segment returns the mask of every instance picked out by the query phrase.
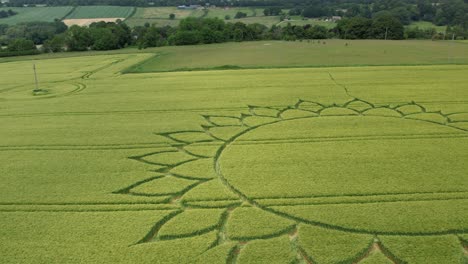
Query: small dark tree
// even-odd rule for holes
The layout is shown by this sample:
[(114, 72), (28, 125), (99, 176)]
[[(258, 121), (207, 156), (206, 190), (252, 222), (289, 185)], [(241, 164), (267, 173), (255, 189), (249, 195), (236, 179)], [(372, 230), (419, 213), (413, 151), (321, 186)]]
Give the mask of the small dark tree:
[(404, 28), (402, 23), (396, 18), (392, 16), (388, 15), (383, 15), (377, 17), (373, 19), (372, 24), (372, 37), (378, 39), (403, 39), (404, 35)]
[(43, 51), (51, 53), (60, 52), (64, 50), (65, 42), (64, 36), (62, 35), (57, 35), (50, 39), (45, 41), (42, 47)]
[(236, 13), (235, 18), (236, 19), (244, 18), (247, 17), (247, 14), (243, 12), (240, 12), (240, 11)]
[(170, 21), (171, 20), (174, 20), (175, 18), (175, 14), (171, 13), (169, 16)]

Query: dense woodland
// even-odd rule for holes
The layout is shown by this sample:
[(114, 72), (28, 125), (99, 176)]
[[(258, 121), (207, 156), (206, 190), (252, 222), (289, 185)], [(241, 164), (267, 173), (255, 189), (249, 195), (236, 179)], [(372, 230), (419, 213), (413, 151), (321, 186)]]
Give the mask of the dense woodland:
[[(23, 23), (11, 26), (0, 24), (0, 45), (8, 47), (0, 52), (0, 56), (5, 56), (38, 53), (36, 45), (42, 45), (41, 52), (51, 52), (119, 49), (129, 46), (136, 46), (143, 48), (171, 45), (188, 45), (218, 43), (233, 41), (277, 40), (302, 40), (335, 38), (352, 39), (429, 39), (436, 40), (455, 37), (459, 39), (468, 39), (468, 4), (461, 0), (446, 0), (436, 4), (423, 0), (412, 3), (395, 0), (379, 0), (370, 4), (357, 1), (344, 3), (337, 1), (317, 2), (313, 1), (301, 6), (297, 5), (285, 15), (279, 6), (265, 7), (263, 14), (269, 16), (301, 15), (305, 17), (326, 17), (332, 15), (340, 15), (344, 18), (339, 20), (335, 28), (331, 29), (315, 25), (296, 26), (292, 25), (267, 27), (261, 24), (246, 24), (232, 20), (227, 21), (215, 18), (190, 18), (182, 19), (177, 27), (160, 27), (148, 24), (131, 28), (121, 21), (114, 23), (101, 22), (92, 24), (88, 27), (71, 26), (69, 29), (63, 22), (57, 21), (51, 23), (45, 22)], [(421, 20), (433, 22), (439, 25), (447, 25), (446, 34), (437, 33), (434, 28), (424, 29), (404, 26), (412, 22)], [(65, 1), (25, 0), (29, 3), (44, 3), (52, 5), (71, 4)], [(278, 1), (277, 4), (289, 5), (294, 2), (284, 2)], [(335, 9), (339, 6), (348, 8), (346, 9)], [(10, 4), (21, 3), (17, 0)]]

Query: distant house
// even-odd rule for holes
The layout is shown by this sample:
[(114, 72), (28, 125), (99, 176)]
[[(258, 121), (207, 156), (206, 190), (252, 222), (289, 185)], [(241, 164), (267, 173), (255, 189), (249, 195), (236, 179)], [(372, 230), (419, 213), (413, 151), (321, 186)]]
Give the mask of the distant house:
[(9, 0), (0, 0), (0, 3), (3, 4), (9, 3)]
[(200, 7), (200, 5), (191, 5), (187, 6), (185, 5), (181, 5), (177, 7), (178, 9), (185, 10), (191, 10), (196, 9)]
[(332, 15), (331, 20), (335, 22), (340, 20), (343, 18), (340, 16), (333, 16)]

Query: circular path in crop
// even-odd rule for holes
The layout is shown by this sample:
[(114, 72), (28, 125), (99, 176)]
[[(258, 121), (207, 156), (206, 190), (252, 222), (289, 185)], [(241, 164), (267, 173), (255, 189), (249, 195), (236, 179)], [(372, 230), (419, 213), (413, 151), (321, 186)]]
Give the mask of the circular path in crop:
[[(220, 153), (219, 168), (226, 182), (240, 193), (261, 207), (263, 202), (277, 200), (279, 204), (289, 204), (293, 206), (267, 207), (272, 211), (301, 221), (334, 226), (347, 230), (380, 233), (426, 234), (443, 234), (468, 229), (468, 222), (463, 219), (463, 212), (468, 210), (466, 201), (468, 190), (466, 175), (468, 168), (467, 156), (468, 139), (465, 132), (446, 126), (424, 121), (384, 117), (344, 116), (292, 119), (259, 126), (238, 136)], [(418, 223), (406, 224), (416, 218)]]

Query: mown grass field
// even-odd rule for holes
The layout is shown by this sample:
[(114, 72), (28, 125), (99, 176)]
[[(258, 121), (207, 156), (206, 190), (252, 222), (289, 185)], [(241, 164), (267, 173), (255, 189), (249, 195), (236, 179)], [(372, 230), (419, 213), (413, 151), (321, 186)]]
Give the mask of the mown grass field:
[[(214, 17), (219, 18), (224, 20), (226, 15), (227, 15), (231, 18), (229, 19), (234, 19), (237, 12), (242, 12), (247, 14), (247, 17), (251, 17), (253, 16), (260, 15), (260, 14), (256, 14), (256, 10), (251, 8), (210, 8), (207, 14), (207, 17)], [(261, 13), (262, 16), (264, 14), (262, 13)]]
[(65, 19), (83, 19), (106, 18), (126, 18), (130, 16), (135, 11), (135, 7), (108, 6), (107, 6), (78, 6)]
[(214, 45), (205, 45), (185, 47), (165, 47), (153, 50), (158, 54), (152, 58), (133, 66), (125, 71), (130, 72), (147, 72), (193, 70), (256, 68), (310, 67), (340, 66), (377, 65), (409, 65), (432, 64), (468, 64), (468, 51), (464, 43), (448, 41), (392, 41), (370, 40), (313, 40), (300, 42), (270, 41), (235, 43), (229, 43)]
[(59, 7), (25, 7), (17, 8), (19, 7), (0, 8), (0, 10), (6, 10), (11, 9), (19, 14), (6, 18), (0, 19), (0, 24), (4, 24), (13, 25), (18, 23), (27, 22), (33, 22), (37, 21), (52, 22), (56, 19), (62, 19), (74, 9), (70, 6), (61, 6)]
[[(283, 69), (259, 54), (249, 58), (259, 69), (157, 72), (122, 74), (122, 71), (153, 57), (160, 49), (139, 51), (129, 49), (119, 53), (84, 53), (36, 57), (34, 61), (26, 58), (0, 59), (0, 160), (0, 257), (2, 263), (363, 263), (466, 263), (468, 238), (468, 150), (468, 64), (437, 65), (436, 55), (413, 57), (413, 64), (435, 64), (406, 66), (408, 57), (402, 50), (392, 63), (401, 65), (328, 67), (322, 56), (322, 67), (293, 68), (295, 59), (285, 60)], [(48, 91), (40, 95), (33, 95), (32, 62), (37, 66), (40, 87)], [(180, 47), (179, 51), (205, 48), (206, 65), (212, 65), (208, 58), (221, 54), (210, 46)], [(250, 47), (255, 43), (237, 43), (216, 46), (232, 59), (233, 46)], [(458, 54), (466, 54), (467, 44), (460, 44)], [(296, 49), (286, 49), (294, 59)], [(374, 54), (369, 49), (368, 64)], [(408, 51), (415, 43), (407, 41)], [(388, 42), (389, 51), (395, 42)], [(272, 46), (286, 43), (271, 42)]]

